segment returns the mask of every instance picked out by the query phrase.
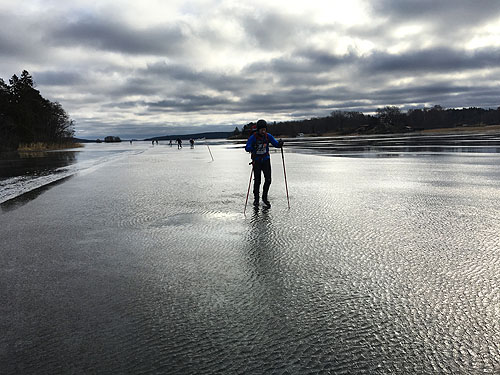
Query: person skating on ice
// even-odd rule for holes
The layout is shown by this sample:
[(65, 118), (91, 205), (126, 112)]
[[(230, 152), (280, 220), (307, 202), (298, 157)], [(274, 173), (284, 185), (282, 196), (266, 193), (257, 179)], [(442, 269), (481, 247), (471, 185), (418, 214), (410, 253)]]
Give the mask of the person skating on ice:
[(280, 149), (283, 145), (283, 141), (277, 141), (271, 134), (267, 133), (267, 122), (261, 118), (257, 123), (257, 131), (250, 136), (246, 144), (245, 150), (251, 154), (254, 173), (254, 186), (253, 190), (254, 196), (254, 206), (259, 206), (259, 196), (261, 180), (261, 175), (264, 174), (264, 182), (262, 194), (262, 200), (266, 207), (270, 209), (271, 205), (268, 199), (268, 193), (271, 183), (271, 167), (269, 149), (270, 142), (275, 147)]

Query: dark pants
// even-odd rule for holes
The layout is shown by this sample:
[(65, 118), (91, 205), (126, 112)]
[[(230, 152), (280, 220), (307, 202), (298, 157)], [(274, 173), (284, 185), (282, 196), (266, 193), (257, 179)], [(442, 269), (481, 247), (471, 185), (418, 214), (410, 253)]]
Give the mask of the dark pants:
[(261, 175), (263, 172), (265, 181), (264, 181), (262, 198), (267, 200), (268, 191), (271, 184), (271, 166), (270, 159), (260, 162), (255, 162), (253, 167), (254, 171), (254, 187), (253, 191), (255, 200), (259, 198), (259, 192), (261, 181)]

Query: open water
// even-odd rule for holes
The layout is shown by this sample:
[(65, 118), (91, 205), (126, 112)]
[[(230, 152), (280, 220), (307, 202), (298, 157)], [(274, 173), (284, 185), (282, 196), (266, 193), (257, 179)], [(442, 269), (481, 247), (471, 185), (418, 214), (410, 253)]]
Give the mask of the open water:
[(241, 145), (223, 142), (210, 143), (213, 161), (205, 144), (199, 144), (193, 149), (143, 143), (115, 145), (88, 145), (63, 162), (59, 156), (52, 171), (23, 174), (35, 182), (41, 174), (52, 176), (63, 168), (73, 171), (58, 184), (42, 184), (29, 190), (8, 176), (11, 194), (0, 206), (0, 300), (0, 374), (110, 373), (226, 374), (500, 374), (500, 158), (498, 136), (487, 135), (411, 140), (399, 137), (366, 137), (362, 140), (334, 139), (297, 139), (286, 143), (284, 156), (291, 204), (288, 210), (281, 153), (272, 152), (273, 183), (270, 191), (271, 209), (248, 207), (243, 214), (251, 167)]

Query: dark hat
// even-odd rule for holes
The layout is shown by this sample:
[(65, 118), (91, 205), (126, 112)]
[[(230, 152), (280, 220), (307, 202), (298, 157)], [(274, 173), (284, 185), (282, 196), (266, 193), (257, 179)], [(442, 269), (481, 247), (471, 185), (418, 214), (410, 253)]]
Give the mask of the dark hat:
[(257, 129), (267, 128), (267, 122), (265, 120), (261, 119), (257, 121)]

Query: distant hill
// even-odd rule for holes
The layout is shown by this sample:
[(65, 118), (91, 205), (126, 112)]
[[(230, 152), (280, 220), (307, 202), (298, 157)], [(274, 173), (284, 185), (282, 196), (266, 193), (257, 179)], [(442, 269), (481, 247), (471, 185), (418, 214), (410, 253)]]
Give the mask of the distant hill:
[[(161, 140), (170, 140), (170, 139), (174, 140), (178, 138), (184, 139), (184, 140), (192, 138), (195, 139), (203, 138), (210, 139), (225, 139), (233, 135), (233, 132), (205, 132), (203, 133), (186, 134), (178, 135), (169, 135), (154, 137), (143, 139), (144, 141)], [(72, 141), (80, 143), (95, 143), (96, 141), (95, 139), (93, 140), (77, 138), (73, 137)], [(134, 138), (134, 141), (139, 140)]]
[[(98, 140), (97, 139), (93, 139), (93, 140), (77, 138), (73, 137), (72, 139), (71, 137), (72, 142), (81, 143), (100, 143), (96, 141)], [(119, 142), (124, 141), (119, 138), (121, 137), (108, 136), (99, 140), (102, 142)], [(108, 139), (107, 141), (105, 140)]]
[(201, 138), (212, 139), (224, 139), (230, 137), (234, 132), (206, 132), (204, 133), (185, 134), (179, 135), (170, 135), (154, 137), (144, 139), (144, 141), (161, 140), (168, 140), (172, 139), (174, 140), (178, 138), (183, 139), (191, 139), (189, 138), (197, 139)]

